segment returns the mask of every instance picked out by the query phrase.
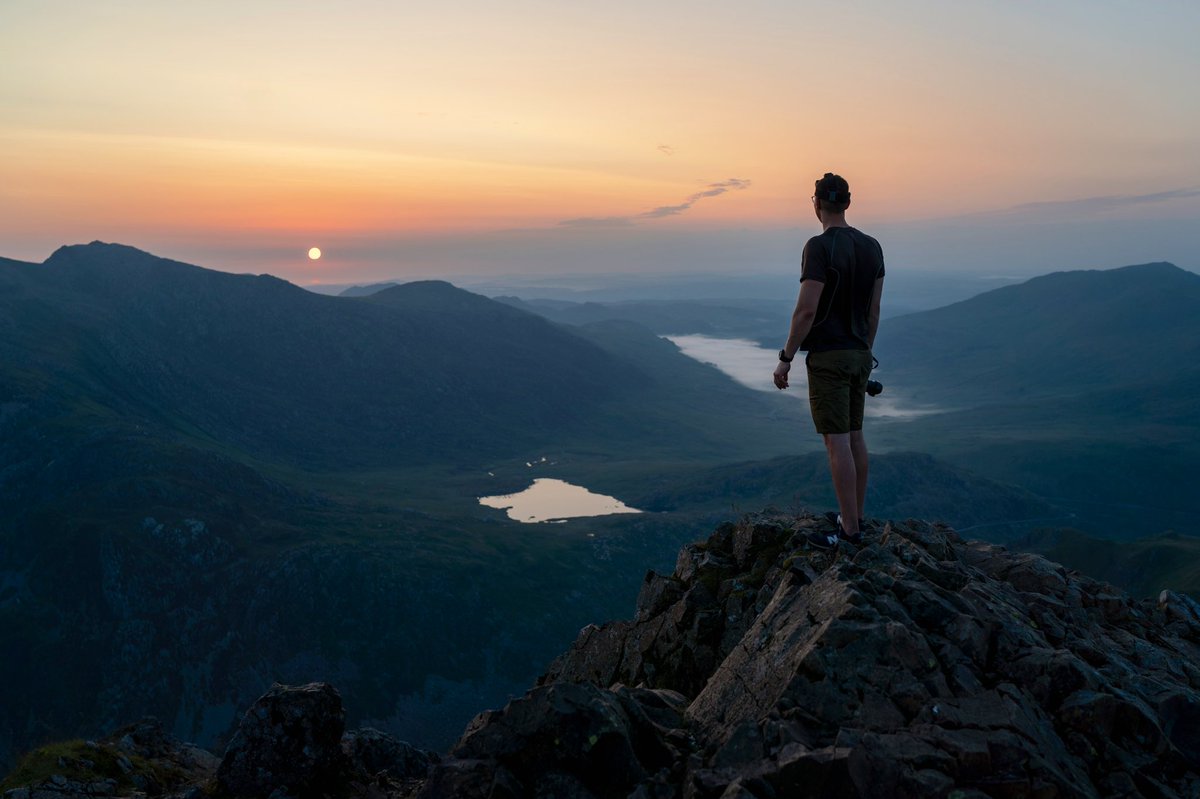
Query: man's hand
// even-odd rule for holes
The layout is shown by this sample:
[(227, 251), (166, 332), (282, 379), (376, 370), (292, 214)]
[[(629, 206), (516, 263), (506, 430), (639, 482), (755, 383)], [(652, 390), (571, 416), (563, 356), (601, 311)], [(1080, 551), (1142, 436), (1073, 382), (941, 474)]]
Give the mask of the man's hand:
[(773, 375), (774, 383), (778, 389), (788, 389), (788, 375), (792, 364), (780, 361), (777, 366)]

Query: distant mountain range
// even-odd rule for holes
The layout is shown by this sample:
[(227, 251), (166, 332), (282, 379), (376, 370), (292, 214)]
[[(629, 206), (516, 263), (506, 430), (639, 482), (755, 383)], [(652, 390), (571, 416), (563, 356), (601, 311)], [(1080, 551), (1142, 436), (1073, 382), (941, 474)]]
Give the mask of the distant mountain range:
[(1200, 276), (1168, 264), (1156, 263), (1111, 270), (1057, 273), (993, 291), (948, 307), (887, 321), (879, 333), (880, 380), (913, 400), (947, 409), (882, 434), (899, 446), (925, 451), (992, 478), (1020, 485), (1077, 514), (1076, 524), (1096, 536), (1130, 538), (1174, 529), (1194, 533), (1200, 508), (1193, 488), (1200, 474), (1200, 350)]
[[(402, 735), (419, 726), (430, 745), (529, 680), (584, 624), (626, 614), (646, 567), (663, 568), (698, 529), (762, 505), (830, 507), (829, 485), (817, 447), (804, 404), (745, 388), (659, 337), (643, 310), (685, 325), (699, 307), (646, 306), (624, 319), (592, 314), (568, 325), (434, 281), (399, 285), (361, 297), (318, 296), (269, 276), (230, 275), (151, 256), (129, 247), (96, 243), (62, 248), (42, 265), (0, 259), (0, 636), (9, 655), (0, 666), (0, 765), (33, 740), (94, 733), (119, 720), (154, 712), (182, 737), (209, 744), (227, 731), (238, 708), (273, 681), (334, 680), (371, 722)], [(1022, 428), (1031, 411), (1012, 395), (977, 416), (967, 412), (872, 428), (872, 436), (897, 451), (874, 460), (871, 516), (941, 517), (999, 538), (1026, 533), (1022, 520), (1057, 519), (1088, 486), (1140, 485), (1178, 468), (1163, 484), (1171, 492), (1196, 475), (1187, 441), (1172, 461), (1156, 449), (1191, 411), (1187, 394), (1142, 393), (1123, 385), (1124, 409), (1164, 426), (1155, 439), (1144, 425), (1079, 436), (1079, 420), (1117, 414), (1111, 404), (1057, 404), (1064, 418)], [(556, 476), (616, 495), (647, 514), (521, 527), (475, 501), (481, 495), (519, 491), (535, 476)], [(921, 364), (895, 354), (884, 359), (889, 391), (921, 386)], [(1106, 454), (1115, 439), (1129, 456), (1132, 435), (1143, 435), (1140, 462), (1128, 471)], [(1071, 374), (1059, 383), (1097, 401), (1106, 389)], [(970, 371), (970, 342), (943, 355)], [(1157, 328), (1169, 350), (1188, 320)], [(725, 335), (740, 315), (721, 310), (715, 331)], [(1098, 456), (1072, 463), (1086, 445)], [(911, 449), (955, 459), (947, 464)]]
[(223, 274), (162, 259), (125, 247), (97, 244), (59, 249), (44, 265), (6, 268), (1, 274), (4, 314), (11, 331), (2, 344), (7, 382), (18, 391), (9, 398), (33, 415), (48, 411), (47, 399), (120, 425), (311, 464), (361, 465), (429, 460), (465, 460), (500, 453), (590, 424), (597, 408), (620, 388), (645, 384), (646, 378), (588, 342), (542, 320), (442, 284), (412, 284), (358, 302), (318, 296), (274, 278)]
[(387, 289), (392, 288), (402, 284), (395, 282), (385, 282), (365, 285), (357, 285), (346, 288), (339, 293), (339, 296), (348, 297), (362, 297), (371, 295)]
[(1154, 598), (1165, 587), (1200, 598), (1200, 536), (1169, 533), (1142, 538), (1132, 542), (1101, 539), (1068, 528), (1038, 530), (1015, 541), (1013, 546), (1042, 554), (1048, 558), (1115, 585), (1124, 586), (1134, 596)]
[(1084, 400), (1096, 394), (1108, 401), (1118, 392), (1130, 390), (1139, 395), (1193, 380), (1200, 374), (1200, 276), (1166, 263), (1154, 263), (1109, 270), (1055, 273), (985, 293), (942, 308), (889, 320), (880, 333), (876, 353), (889, 373), (897, 376), (916, 400), (942, 405), (977, 404), (1061, 398), (1064, 394)]
[(774, 301), (727, 299), (676, 301), (671, 300), (614, 302), (571, 302), (545, 299), (528, 301), (509, 296), (499, 296), (497, 300), (565, 324), (578, 325), (615, 320), (632, 322), (646, 327), (661, 335), (678, 334), (697, 334), (728, 338), (759, 339), (765, 332), (774, 334), (775, 338), (786, 338), (786, 328), (796, 297), (783, 297)]
[[(867, 434), (875, 450), (927, 452), (977, 474), (1025, 488), (1095, 535), (1129, 538), (1173, 529), (1194, 530), (1199, 509), (1193, 488), (1200, 475), (1200, 323), (1200, 276), (1164, 262), (1113, 269), (1055, 273), (990, 291), (941, 308), (883, 319), (876, 348), (885, 395), (907, 407), (933, 409), (936, 413), (903, 421), (872, 420)], [(770, 347), (780, 342), (790, 308), (732, 301), (580, 303), (502, 299), (560, 322), (579, 324), (633, 318), (660, 334), (688, 333), (753, 338)], [(1009, 529), (1002, 519), (987, 530)]]

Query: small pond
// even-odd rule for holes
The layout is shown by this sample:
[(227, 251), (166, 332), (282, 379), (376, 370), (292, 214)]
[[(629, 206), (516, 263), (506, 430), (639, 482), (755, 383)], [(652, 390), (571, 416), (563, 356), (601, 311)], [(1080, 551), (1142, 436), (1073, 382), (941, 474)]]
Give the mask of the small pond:
[(511, 519), (525, 523), (552, 522), (561, 522), (571, 518), (627, 513), (641, 513), (642, 511), (628, 506), (616, 498), (594, 493), (582, 487), (553, 478), (538, 478), (526, 489), (518, 493), (480, 498), (480, 503), (485, 506), (500, 509), (507, 509), (507, 514)]

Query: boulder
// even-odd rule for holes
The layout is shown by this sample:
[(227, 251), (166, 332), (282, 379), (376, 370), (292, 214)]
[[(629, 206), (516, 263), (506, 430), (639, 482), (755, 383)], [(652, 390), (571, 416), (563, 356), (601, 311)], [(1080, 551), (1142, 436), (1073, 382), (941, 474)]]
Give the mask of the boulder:
[(422, 750), (374, 728), (364, 728), (347, 732), (342, 738), (341, 747), (351, 769), (373, 776), (384, 774), (395, 780), (404, 781), (425, 778), (439, 758), (435, 753)]
[(276, 684), (253, 704), (243, 717), (218, 767), (217, 780), (221, 789), (233, 796), (264, 799), (278, 792), (303, 799), (335, 791), (345, 780), (349, 764), (341, 746), (344, 729), (344, 712), (339, 692), (326, 682), (293, 687)]
[[(590, 684), (557, 683), (536, 688), (499, 711), (488, 712), (477, 718), (443, 763), (437, 766), (421, 797), (488, 795), (485, 787), (494, 783), (515, 784), (529, 796), (593, 797), (623, 799), (639, 785), (681, 757), (670, 733), (683, 725), (678, 700), (669, 693), (619, 687), (609, 691)], [(451, 784), (459, 794), (444, 793)]]

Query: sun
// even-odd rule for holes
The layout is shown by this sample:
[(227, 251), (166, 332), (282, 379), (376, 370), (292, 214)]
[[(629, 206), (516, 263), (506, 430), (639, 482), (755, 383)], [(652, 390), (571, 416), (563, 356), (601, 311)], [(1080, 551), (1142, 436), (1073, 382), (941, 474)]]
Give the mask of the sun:
[(320, 249), (316, 247), (313, 247), (308, 250), (308, 255), (309, 259), (314, 260), (320, 259), (322, 254)]

